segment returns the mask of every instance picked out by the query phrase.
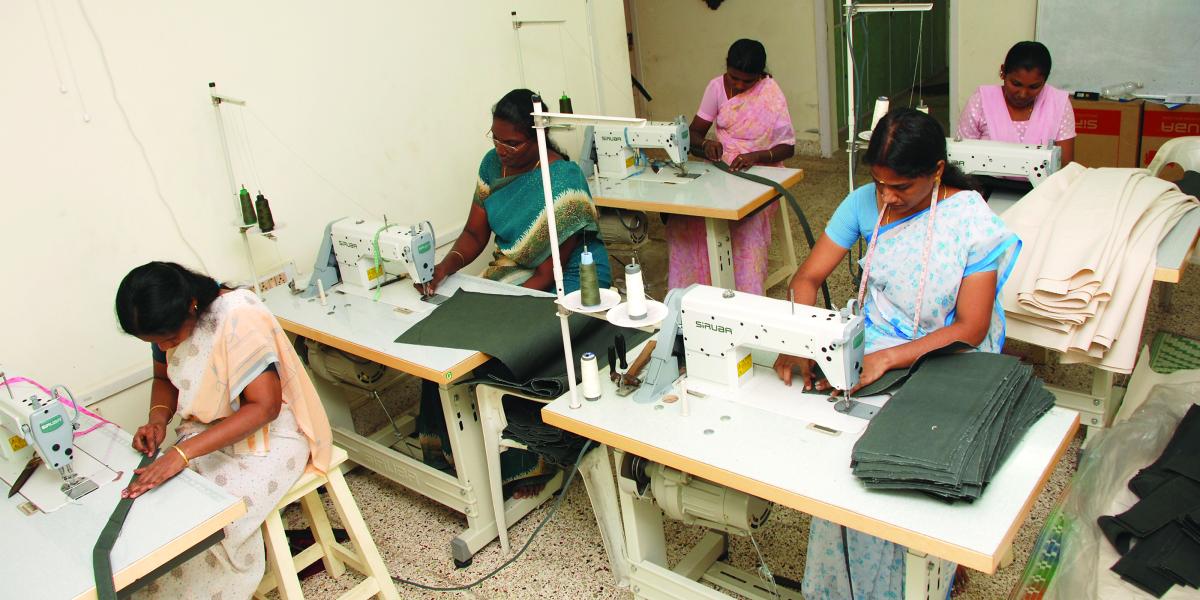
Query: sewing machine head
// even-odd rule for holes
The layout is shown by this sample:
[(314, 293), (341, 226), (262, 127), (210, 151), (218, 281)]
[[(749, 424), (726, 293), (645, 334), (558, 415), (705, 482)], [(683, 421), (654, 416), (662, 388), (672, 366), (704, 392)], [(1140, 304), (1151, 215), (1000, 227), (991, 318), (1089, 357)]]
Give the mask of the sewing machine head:
[(987, 140), (960, 140), (947, 138), (947, 151), (949, 162), (956, 165), (969, 175), (985, 175), (997, 177), (1017, 177), (1026, 179), (1035, 187), (1061, 167), (1061, 149), (1053, 144), (1046, 146), (1024, 144)]
[(754, 374), (751, 352), (754, 348), (814, 359), (833, 388), (847, 390), (857, 385), (864, 358), (864, 319), (848, 307), (840, 311), (832, 311), (770, 298), (708, 286), (696, 285), (680, 298), (680, 321), (684, 341), (688, 378), (705, 380), (734, 388), (743, 386)]
[(74, 451), (73, 437), (74, 429), (64, 404), (56, 398), (46, 396), (25, 386), (9, 386), (6, 380), (0, 393), (0, 458), (5, 464), (2, 472), (18, 471), (26, 465), (35, 452), (47, 466), (58, 470), (65, 475), (69, 471)]
[(435, 264), (435, 238), (431, 222), (425, 221), (406, 227), (399, 225), (386, 225), (381, 221), (357, 219), (347, 217), (328, 224), (316, 261), (313, 280), (310, 284), (309, 295), (315, 294), (318, 279), (328, 289), (340, 281), (345, 286), (362, 290), (370, 289), (387, 282), (389, 275), (397, 277), (406, 272), (415, 283), (422, 284), (432, 280)]
[(613, 125), (595, 125), (592, 134), (594, 142), (599, 177), (621, 179), (637, 173), (644, 168), (644, 162), (640, 158), (644, 149), (657, 149), (666, 153), (673, 166), (682, 171), (687, 161), (690, 142), (690, 134), (687, 122), (680, 115), (672, 122), (647, 122), (635, 126)]

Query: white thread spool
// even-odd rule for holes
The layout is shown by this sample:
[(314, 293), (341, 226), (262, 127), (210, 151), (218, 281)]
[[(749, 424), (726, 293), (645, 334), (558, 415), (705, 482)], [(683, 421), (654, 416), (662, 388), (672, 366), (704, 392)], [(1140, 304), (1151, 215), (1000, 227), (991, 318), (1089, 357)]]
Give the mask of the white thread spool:
[(647, 306), (645, 298), (644, 284), (640, 265), (636, 263), (631, 263), (625, 266), (625, 273), (627, 297), (627, 313), (629, 318), (633, 320), (639, 320), (647, 317)]
[(318, 287), (318, 292), (320, 303), (323, 307), (327, 305), (327, 299), (322, 280), (318, 279), (317, 281)]
[(596, 357), (592, 352), (586, 352), (581, 357), (580, 369), (582, 377), (582, 393), (585, 400), (591, 401), (595, 401), (599, 399), (601, 395), (598, 364)]
[(885, 96), (881, 96), (876, 100), (872, 119), (871, 131), (873, 131), (884, 115), (888, 112), (890, 104), (889, 99)]
[(929, 106), (925, 104), (922, 99), (920, 104), (916, 108), (916, 110), (928, 115), (930, 111)]

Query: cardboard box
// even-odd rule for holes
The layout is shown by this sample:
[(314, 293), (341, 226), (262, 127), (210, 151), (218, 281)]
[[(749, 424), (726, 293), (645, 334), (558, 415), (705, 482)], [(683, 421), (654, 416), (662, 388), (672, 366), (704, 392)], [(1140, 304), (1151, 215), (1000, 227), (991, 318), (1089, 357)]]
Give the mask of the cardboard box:
[[(1139, 166), (1146, 167), (1150, 163), (1161, 146), (1169, 139), (1190, 136), (1200, 136), (1200, 104), (1181, 105), (1171, 110), (1166, 106), (1154, 103), (1147, 103), (1144, 112)], [(1175, 182), (1183, 177), (1183, 171), (1174, 165), (1162, 171), (1161, 177)]]
[(1075, 161), (1087, 167), (1136, 167), (1138, 163), (1143, 104), (1142, 100), (1127, 102), (1095, 101), (1071, 99), (1076, 123)]

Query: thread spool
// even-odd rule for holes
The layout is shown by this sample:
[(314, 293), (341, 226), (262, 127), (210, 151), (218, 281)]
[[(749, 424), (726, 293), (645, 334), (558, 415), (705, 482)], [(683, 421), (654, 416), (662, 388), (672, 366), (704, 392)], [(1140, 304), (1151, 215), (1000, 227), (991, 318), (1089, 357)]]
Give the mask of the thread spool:
[(582, 393), (585, 400), (591, 401), (595, 401), (599, 399), (601, 395), (598, 364), (596, 357), (592, 352), (586, 352), (581, 357), (580, 368), (582, 379)]
[(317, 279), (317, 286), (319, 299), (321, 306), (327, 306), (327, 299), (322, 279)]
[(272, 215), (267, 198), (261, 192), (257, 194), (255, 201), (255, 209), (259, 226), (262, 233), (270, 233), (275, 227)]
[(567, 97), (565, 90), (559, 100), (559, 113), (573, 113), (573, 110), (571, 98)]
[(927, 115), (931, 112), (929, 106), (925, 104), (922, 99), (920, 104), (915, 109)]
[(253, 204), (249, 193), (243, 185), (239, 192), (239, 199), (243, 222), (247, 226), (256, 224), (256, 217)]
[(890, 103), (888, 98), (885, 96), (881, 96), (876, 99), (872, 120), (871, 131), (875, 128), (884, 115), (888, 112)]
[(639, 264), (631, 263), (625, 266), (625, 274), (627, 297), (627, 316), (633, 320), (639, 320), (647, 317), (647, 309), (642, 272)]
[(591, 307), (599, 305), (601, 301), (599, 289), (597, 267), (594, 261), (592, 253), (585, 247), (581, 255), (579, 273), (581, 304), (586, 307)]

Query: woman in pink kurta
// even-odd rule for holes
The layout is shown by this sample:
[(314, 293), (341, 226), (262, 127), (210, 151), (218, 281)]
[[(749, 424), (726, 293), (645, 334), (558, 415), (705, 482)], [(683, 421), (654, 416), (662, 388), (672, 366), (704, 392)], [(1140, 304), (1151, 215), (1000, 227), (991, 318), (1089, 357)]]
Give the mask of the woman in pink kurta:
[[(736, 170), (744, 170), (756, 165), (782, 166), (782, 161), (794, 155), (795, 136), (786, 101), (779, 86), (766, 71), (766, 54), (762, 43), (742, 38), (731, 46), (727, 55), (727, 72), (710, 81), (690, 127), (693, 150), (711, 160), (722, 160)], [(751, 293), (763, 295), (771, 236), (771, 220), (780, 209), (775, 201), (750, 215), (730, 224), (736, 289)], [(668, 280), (669, 288), (680, 288), (694, 283), (711, 284), (704, 218), (673, 215), (667, 221), (667, 238), (670, 258)], [(716, 139), (705, 139), (714, 124)]]
[(1061, 149), (1063, 166), (1074, 159), (1074, 139), (1076, 135), (1073, 111), (1067, 93), (1045, 83), (1051, 69), (1051, 59), (1048, 49), (1041, 43), (1030, 41), (1016, 43), (1009, 51), (1000, 69), (1001, 85), (981, 85), (967, 102), (960, 117), (957, 130), (958, 136), (965, 139), (985, 139), (1037, 145), (1057, 144)]

